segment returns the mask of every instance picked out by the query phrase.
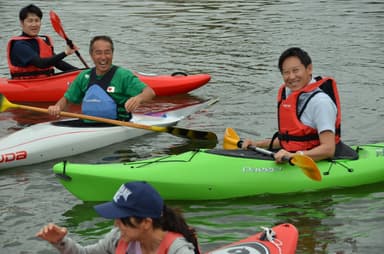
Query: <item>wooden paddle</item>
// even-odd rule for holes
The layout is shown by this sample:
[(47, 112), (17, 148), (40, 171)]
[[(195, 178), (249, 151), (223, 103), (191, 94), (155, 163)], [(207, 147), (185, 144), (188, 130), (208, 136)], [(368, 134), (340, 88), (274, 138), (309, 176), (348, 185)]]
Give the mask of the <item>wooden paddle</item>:
[[(66, 34), (61, 23), (61, 21), (58, 15), (52, 10), (50, 12), (50, 17), (51, 23), (54, 29), (62, 38), (66, 40), (67, 45), (72, 49), (74, 48), (74, 46), (72, 40), (69, 39)], [(87, 69), (89, 67), (85, 61), (80, 54), (80, 53), (77, 49), (75, 52), (78, 57)]]
[[(174, 135), (178, 137), (186, 138), (194, 140), (205, 140), (217, 142), (217, 137), (215, 133), (211, 132), (194, 130), (181, 128), (173, 126), (153, 126), (141, 124), (110, 119), (106, 118), (98, 117), (76, 113), (64, 112), (63, 111), (59, 113), (62, 116), (74, 118), (84, 119), (94, 121), (106, 123), (114, 125), (130, 127), (135, 128), (148, 130), (158, 132), (165, 132)], [(48, 109), (30, 106), (18, 104), (10, 103), (4, 95), (0, 94), (0, 112), (6, 111), (9, 108), (17, 108), (39, 112), (44, 113), (48, 113)]]
[[(315, 162), (309, 156), (303, 155), (295, 154), (290, 158), (285, 158), (283, 159), (291, 164), (298, 166), (303, 172), (307, 176), (312, 179), (316, 181), (321, 181), (322, 178), (319, 170)], [(226, 128), (223, 145), (224, 149), (237, 149), (242, 147), (243, 142), (232, 128)], [(248, 149), (270, 156), (274, 159), (274, 153), (270, 151), (260, 148), (252, 146), (249, 146)]]

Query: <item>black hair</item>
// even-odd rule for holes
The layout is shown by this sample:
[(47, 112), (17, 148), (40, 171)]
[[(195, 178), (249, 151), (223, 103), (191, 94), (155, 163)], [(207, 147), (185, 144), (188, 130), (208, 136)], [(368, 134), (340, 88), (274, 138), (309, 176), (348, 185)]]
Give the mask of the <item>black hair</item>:
[[(186, 221), (182, 215), (180, 210), (171, 208), (165, 205), (164, 204), (163, 211), (163, 215), (159, 218), (152, 218), (154, 228), (160, 228), (166, 231), (170, 231), (182, 234), (187, 241), (193, 244), (195, 250), (195, 254), (200, 254), (198, 243), (196, 230), (187, 225)], [(124, 225), (135, 228), (137, 224), (139, 224), (146, 218), (140, 217), (128, 217), (126, 218), (122, 218), (120, 219)], [(133, 223), (135, 221), (136, 225)]]
[(282, 73), (282, 67), (283, 63), (288, 57), (292, 57), (293, 56), (299, 58), (299, 59), (304, 66), (307, 67), (313, 62), (307, 52), (300, 48), (296, 47), (291, 47), (286, 50), (280, 55), (278, 63), (278, 67), (281, 73)]
[(29, 14), (33, 14), (37, 15), (41, 20), (43, 16), (43, 14), (40, 8), (32, 4), (31, 4), (22, 8), (19, 13), (19, 20), (22, 21), (26, 19), (28, 15)]
[(94, 43), (99, 40), (103, 40), (109, 42), (111, 44), (112, 52), (114, 51), (114, 45), (112, 40), (111, 37), (104, 35), (99, 35), (94, 37), (93, 37), (90, 42), (89, 51), (90, 55), (92, 52)]

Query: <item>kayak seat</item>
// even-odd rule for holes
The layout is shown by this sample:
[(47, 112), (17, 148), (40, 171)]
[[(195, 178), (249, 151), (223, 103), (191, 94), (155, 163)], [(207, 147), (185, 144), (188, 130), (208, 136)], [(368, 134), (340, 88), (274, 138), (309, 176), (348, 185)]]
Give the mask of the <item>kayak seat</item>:
[(70, 127), (108, 127), (117, 126), (111, 124), (99, 122), (85, 122), (81, 119), (74, 119), (70, 120), (63, 120), (50, 123), (55, 126)]
[(267, 160), (274, 160), (271, 156), (251, 150), (245, 150), (239, 149), (235, 150), (215, 149), (211, 149), (206, 151), (208, 153), (219, 155), (237, 157), (248, 158), (252, 159)]
[(357, 160), (359, 157), (358, 152), (347, 145), (341, 141), (336, 145), (335, 155), (333, 159), (334, 160), (340, 159), (344, 159)]

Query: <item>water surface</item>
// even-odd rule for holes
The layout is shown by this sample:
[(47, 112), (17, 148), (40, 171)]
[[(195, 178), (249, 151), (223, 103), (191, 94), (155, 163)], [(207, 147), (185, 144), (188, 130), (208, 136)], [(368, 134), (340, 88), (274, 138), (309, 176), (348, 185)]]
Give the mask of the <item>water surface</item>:
[[(57, 52), (64, 50), (64, 42), (53, 30), (49, 22), (48, 13), (51, 8), (57, 12), (69, 37), (78, 45), (85, 61), (92, 63), (87, 53), (89, 40), (96, 34), (109, 34), (115, 41), (115, 63), (134, 70), (152, 73), (171, 73), (175, 71), (194, 73), (210, 73), (213, 77), (209, 84), (182, 98), (199, 100), (217, 96), (221, 100), (212, 107), (181, 122), (179, 126), (216, 132), (221, 140), (226, 127), (234, 127), (242, 138), (251, 137), (257, 138), (268, 137), (276, 130), (275, 110), (275, 98), (281, 79), (276, 67), (279, 54), (290, 46), (300, 46), (309, 52), (313, 61), (315, 74), (333, 76), (338, 82), (343, 111), (342, 136), (347, 144), (359, 144), (383, 141), (383, 108), (384, 92), (382, 85), (384, 66), (384, 2), (371, 0), (305, 1), (290, 0), (286, 1), (220, 1), (216, 0), (200, 1), (167, 0), (159, 1), (69, 1), (34, 1), (44, 12), (42, 32), (52, 34)], [(197, 228), (202, 250), (206, 251), (247, 236), (260, 230), (260, 226), (269, 226), (284, 222), (293, 223), (299, 229), (300, 235), (297, 253), (383, 253), (384, 189), (382, 183), (350, 189), (292, 195), (262, 196), (232, 200), (197, 202), (170, 202), (182, 208), (189, 223)], [(108, 230), (111, 223), (98, 217), (93, 210), (93, 203), (83, 203), (67, 192), (52, 174), (51, 167), (56, 161), (2, 171), (0, 175), (0, 248), (2, 252), (19, 253), (56, 253), (47, 243), (38, 240), (33, 236), (46, 222), (55, 222), (68, 228), (72, 237), (84, 244), (92, 243)], [(71, 157), (71, 161), (104, 163), (126, 160), (133, 160), (180, 152), (205, 145), (193, 143), (165, 134), (153, 134), (85, 154)], [(4, 57), (7, 39), (20, 33), (17, 17), (20, 8), (30, 1), (0, 1), (0, 47)], [(21, 110), (11, 110), (0, 114), (0, 136), (4, 136), (30, 124), (48, 120), (46, 116)], [(183, 101), (178, 97), (157, 100), (162, 106)], [(6, 58), (0, 57), (0, 75), (7, 76)], [(81, 63), (74, 55), (66, 60), (80, 67)]]

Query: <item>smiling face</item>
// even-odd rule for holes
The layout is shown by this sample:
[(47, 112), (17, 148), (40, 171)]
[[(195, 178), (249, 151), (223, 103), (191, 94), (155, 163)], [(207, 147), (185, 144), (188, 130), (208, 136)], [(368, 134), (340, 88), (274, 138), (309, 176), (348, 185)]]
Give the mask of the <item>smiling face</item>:
[(291, 57), (286, 58), (282, 64), (282, 71), (281, 71), (283, 79), (287, 87), (293, 91), (295, 91), (299, 90), (305, 86), (311, 81), (312, 77), (312, 64), (309, 64), (306, 68), (304, 65), (300, 60), (299, 58), (295, 56), (291, 56)]
[(103, 75), (109, 71), (111, 67), (113, 58), (113, 48), (110, 42), (101, 39), (99, 40), (94, 41), (91, 47), (91, 57), (95, 65), (97, 75)]
[(32, 13), (28, 13), (27, 17), (23, 20), (20, 21), (20, 25), (23, 31), (23, 32), (32, 37), (34, 37), (38, 35), (40, 31), (41, 25), (41, 19), (37, 15)]

